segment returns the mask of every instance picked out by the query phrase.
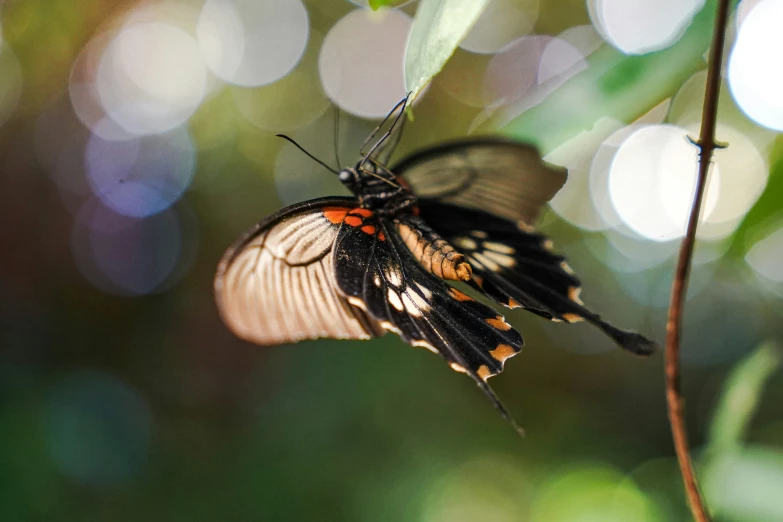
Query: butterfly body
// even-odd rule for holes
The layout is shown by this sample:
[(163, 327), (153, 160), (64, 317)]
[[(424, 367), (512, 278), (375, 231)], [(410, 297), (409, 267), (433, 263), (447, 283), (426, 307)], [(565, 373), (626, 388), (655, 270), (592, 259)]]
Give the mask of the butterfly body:
[(638, 354), (650, 354), (654, 344), (638, 334), (613, 327), (585, 308), (579, 299), (580, 283), (561, 256), (552, 252), (550, 241), (531, 227), (542, 207), (565, 182), (566, 171), (544, 164), (533, 147), (501, 139), (485, 138), (464, 140), (428, 149), (409, 157), (391, 169), (364, 158), (356, 166), (339, 171), (339, 178), (354, 194), (353, 198), (328, 197), (293, 205), (265, 219), (236, 242), (224, 255), (215, 278), (216, 299), (224, 321), (239, 337), (261, 344), (275, 344), (322, 337), (365, 339), (393, 331), (408, 343), (440, 354), (453, 370), (469, 374), (509, 422), (511, 418), (486, 383), (488, 378), (501, 372), (506, 360), (522, 349), (523, 337), (493, 309), (451, 285), (453, 281), (462, 281), (492, 300), (509, 308), (523, 307), (548, 319), (572, 322), (585, 319), (601, 329), (625, 349)]
[(359, 206), (387, 216), (392, 216), (415, 208), (416, 197), (404, 183), (400, 183), (396, 176), (371, 167), (364, 167), (361, 162), (355, 167), (344, 169), (338, 173), (338, 177), (343, 184), (354, 193)]

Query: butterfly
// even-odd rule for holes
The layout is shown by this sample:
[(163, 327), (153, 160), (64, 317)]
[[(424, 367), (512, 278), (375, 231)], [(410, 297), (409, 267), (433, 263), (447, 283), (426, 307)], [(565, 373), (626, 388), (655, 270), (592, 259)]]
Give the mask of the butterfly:
[(598, 327), (624, 349), (643, 356), (652, 353), (656, 344), (639, 334), (616, 328), (586, 308), (579, 298), (580, 282), (561, 256), (553, 251), (552, 242), (533, 227), (543, 207), (566, 182), (567, 170), (544, 163), (535, 147), (501, 138), (486, 137), (463, 139), (432, 147), (411, 155), (389, 169), (385, 166), (396, 143), (391, 138), (406, 104), (404, 99), (390, 114), (400, 111), (390, 128), (355, 165), (335, 172), (354, 197), (324, 197), (291, 205), (267, 217), (245, 233), (226, 251), (218, 267), (213, 287), (222, 321), (240, 338), (265, 346), (316, 338), (367, 339), (393, 331), (406, 342), (441, 355), (452, 369), (473, 379), (505, 419), (520, 431), (486, 381), (502, 371), (506, 360), (520, 351), (524, 338), (499, 313), (453, 285), (463, 283), (498, 304), (511, 308), (523, 308), (553, 321), (586, 321)]

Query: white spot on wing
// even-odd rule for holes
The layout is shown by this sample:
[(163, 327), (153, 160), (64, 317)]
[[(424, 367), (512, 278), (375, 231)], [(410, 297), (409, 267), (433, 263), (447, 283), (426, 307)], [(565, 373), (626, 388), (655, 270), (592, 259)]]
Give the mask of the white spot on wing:
[(452, 240), (453, 244), (458, 247), (467, 250), (476, 250), (478, 245), (475, 240), (465, 237), (459, 237)]
[(483, 253), (484, 255), (494, 261), (498, 264), (508, 268), (515, 266), (516, 262), (512, 257), (492, 251), (485, 250)]
[(411, 342), (412, 346), (417, 347), (422, 347), (427, 349), (434, 353), (439, 353), (438, 350), (429, 343), (423, 340), (415, 340)]
[(515, 251), (515, 249), (509, 246), (502, 243), (492, 242), (483, 242), (483, 248), (502, 254), (513, 254)]
[(411, 316), (416, 317), (421, 317), (422, 313), (420, 309), (415, 305), (408, 292), (409, 291), (405, 291), (402, 295), (402, 301), (405, 309)]
[(380, 326), (384, 329), (388, 331), (391, 331), (399, 335), (402, 335), (402, 331), (392, 324), (392, 323), (384, 321), (380, 323)]
[(393, 307), (399, 311), (401, 311), (405, 308), (399, 296), (393, 289), (389, 288), (387, 294), (387, 298), (389, 302)]
[(432, 292), (424, 286), (417, 282), (416, 284), (419, 289), (422, 293), (424, 295), (425, 299), (430, 299), (432, 296)]
[[(420, 295), (411, 289), (409, 288), (405, 292), (412, 300), (417, 306), (421, 310), (425, 312), (430, 310), (431, 308), (430, 304)], [(431, 292), (427, 292), (431, 298)]]
[(473, 258), (479, 262), (479, 266), (485, 267), (489, 270), (496, 272), (500, 271), (501, 268), (499, 264), (482, 254), (478, 253), (473, 253), (475, 254), (471, 254), (472, 258)]
[(365, 311), (366, 313), (367, 309), (365, 303), (360, 299), (355, 297), (348, 297), (347, 299), (349, 303)]
[(392, 286), (396, 287), (400, 287), (402, 283), (401, 275), (397, 268), (390, 266), (385, 272), (385, 278), (390, 282)]
[(456, 363), (452, 362), (451, 364), (450, 362), (450, 367), (455, 371), (461, 373), (467, 373), (467, 370), (462, 366)]

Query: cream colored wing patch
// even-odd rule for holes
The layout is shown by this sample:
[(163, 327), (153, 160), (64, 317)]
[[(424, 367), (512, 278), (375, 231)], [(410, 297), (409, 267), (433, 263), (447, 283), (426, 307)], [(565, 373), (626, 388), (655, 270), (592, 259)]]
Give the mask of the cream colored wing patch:
[(223, 321), (237, 336), (261, 345), (270, 345), (324, 337), (347, 339), (366, 339), (384, 333), (379, 324), (367, 316), (365, 312), (349, 303), (337, 290), (334, 279), (333, 243), (341, 222), (350, 208), (324, 205), (313, 208), (299, 208), (287, 209), (278, 217), (260, 225), (250, 232), (225, 254), (219, 266), (214, 285), (216, 299)]

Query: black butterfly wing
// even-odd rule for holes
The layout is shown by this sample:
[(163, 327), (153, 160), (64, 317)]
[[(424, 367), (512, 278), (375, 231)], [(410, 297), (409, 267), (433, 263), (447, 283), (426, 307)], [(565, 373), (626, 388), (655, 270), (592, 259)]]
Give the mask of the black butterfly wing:
[(538, 151), (532, 146), (495, 138), (477, 138), (452, 142), (413, 154), (394, 167), (393, 172), (405, 180), (420, 199), (421, 216), (428, 224), (468, 258), (475, 276), (472, 284), (495, 301), (510, 307), (521, 306), (547, 318), (572, 322), (584, 319), (594, 324), (626, 349), (635, 353), (648, 354), (654, 349), (655, 344), (639, 335), (616, 328), (588, 310), (579, 300), (580, 283), (562, 257), (551, 252), (551, 243), (545, 236), (535, 233), (532, 226), (544, 206), (565, 183), (567, 176), (565, 169), (554, 167), (542, 161)]
[(485, 137), (455, 141), (421, 151), (406, 158), (390, 170), (406, 181), (417, 196), (426, 199), (433, 199), (470, 209), (483, 210), (490, 208), (493, 214), (513, 222), (522, 221), (532, 226), (543, 207), (565, 183), (567, 176), (566, 170), (543, 163), (537, 150), (528, 145), (498, 138)]
[(335, 269), (337, 284), (353, 305), (363, 308), (386, 329), (398, 333), (406, 342), (441, 354), (454, 370), (469, 374), (489, 397), (506, 419), (513, 423), (510, 417), (486, 383), (488, 378), (501, 372), (505, 360), (519, 351), (523, 345), (522, 337), (495, 311), (453, 288), (441, 279), (426, 271), (410, 252), (397, 232), (396, 223), (387, 218), (379, 217), (362, 208), (362, 215), (349, 215), (353, 220), (341, 229), (335, 243)]
[(334, 243), (344, 217), (356, 204), (355, 200), (344, 198), (321, 198), (288, 207), (260, 222), (228, 249), (220, 262), (214, 282), (216, 301), (224, 322), (238, 337), (263, 345), (277, 344), (324, 337), (355, 339), (365, 339), (385, 333), (378, 324), (362, 310), (350, 304), (336, 288), (334, 277)]
[(420, 199), (421, 217), (466, 256), (473, 270), (473, 280), (469, 283), (495, 301), (511, 308), (522, 307), (549, 319), (573, 322), (585, 320), (597, 326), (625, 349), (637, 354), (648, 355), (654, 350), (655, 344), (639, 334), (614, 327), (586, 308), (579, 299), (580, 282), (566, 263), (565, 258), (552, 252), (552, 243), (547, 237), (528, 228), (520, 229), (518, 225), (484, 211), (468, 209), (437, 201)]

